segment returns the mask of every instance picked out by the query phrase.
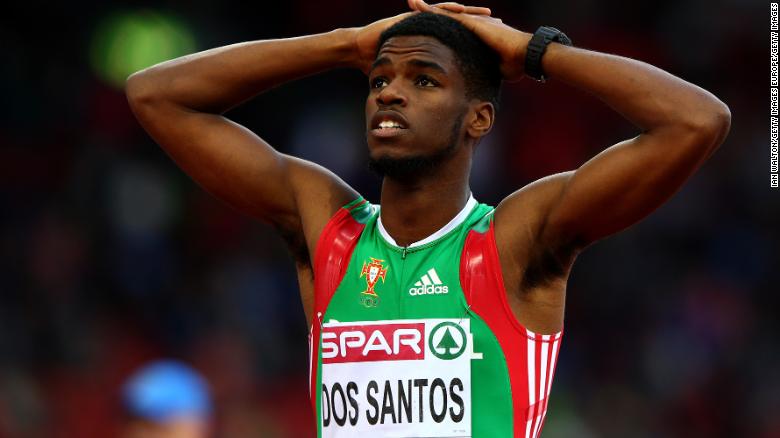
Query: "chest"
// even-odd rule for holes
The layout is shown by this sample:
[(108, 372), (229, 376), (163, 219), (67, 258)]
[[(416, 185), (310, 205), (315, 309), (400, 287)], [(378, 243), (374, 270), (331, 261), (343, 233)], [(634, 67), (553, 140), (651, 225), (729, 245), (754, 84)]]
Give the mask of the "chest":
[(340, 321), (367, 321), (428, 318), (459, 318), (465, 315), (467, 307), (460, 281), (460, 260), (463, 241), (456, 236), (428, 247), (404, 249), (388, 246), (369, 238), (356, 246), (346, 271), (328, 307), (326, 320), (333, 319)]
[(469, 266), (468, 240), (472, 233), (466, 227), (429, 245), (405, 250), (372, 238), (370, 224), (355, 247), (327, 305), (315, 318), (315, 339), (319, 339), (319, 348), (314, 347), (312, 396), (316, 398), (322, 436), (486, 436), (488, 430), (501, 436), (511, 436), (512, 407), (505, 354), (491, 329), (469, 304), (475, 291), (473, 277), (490, 271)]

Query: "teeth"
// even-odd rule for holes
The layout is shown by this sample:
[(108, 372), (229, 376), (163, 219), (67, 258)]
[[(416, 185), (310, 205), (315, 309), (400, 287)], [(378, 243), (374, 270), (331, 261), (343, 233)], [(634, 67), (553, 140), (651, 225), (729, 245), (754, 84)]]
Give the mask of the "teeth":
[(387, 120), (379, 123), (379, 128), (383, 129), (392, 128), (401, 128), (401, 125), (396, 122)]

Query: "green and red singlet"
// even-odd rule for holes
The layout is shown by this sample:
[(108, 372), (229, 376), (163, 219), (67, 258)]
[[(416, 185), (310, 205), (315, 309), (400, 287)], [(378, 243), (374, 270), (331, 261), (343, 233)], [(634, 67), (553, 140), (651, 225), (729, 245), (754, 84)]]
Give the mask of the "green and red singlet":
[(493, 229), (493, 207), (477, 203), (472, 196), (462, 211), (448, 224), (432, 236), (407, 247), (398, 247), (382, 226), (378, 207), (360, 198), (341, 208), (325, 227), (318, 242), (315, 257), (315, 306), (310, 335), (310, 394), (318, 425), (318, 437), (537, 437), (542, 428), (562, 334), (538, 335), (524, 328), (513, 315), (507, 303)]

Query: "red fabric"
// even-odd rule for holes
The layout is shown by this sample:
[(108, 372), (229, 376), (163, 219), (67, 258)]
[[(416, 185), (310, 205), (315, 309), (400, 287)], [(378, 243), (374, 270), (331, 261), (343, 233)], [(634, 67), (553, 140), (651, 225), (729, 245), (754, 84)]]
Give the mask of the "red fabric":
[(317, 359), (319, 355), (319, 342), (315, 343), (320, 337), (321, 318), (325, 313), (331, 299), (344, 276), (352, 253), (363, 230), (365, 225), (354, 220), (351, 215), (351, 210), (364, 207), (367, 201), (364, 200), (349, 209), (342, 208), (333, 216), (322, 231), (315, 250), (314, 269), (314, 289), (315, 297), (309, 337), (310, 365), (310, 400), (313, 410), (316, 416), (316, 381)]
[[(515, 437), (535, 437), (541, 429), (539, 422), (543, 422), (543, 415), (546, 410), (549, 391), (550, 373), (554, 373), (558, 349), (554, 341), (560, 340), (561, 334), (549, 335), (540, 335), (530, 332), (518, 322), (511, 310), (508, 303), (495, 240), (494, 226), (492, 222), (487, 232), (481, 233), (473, 230), (468, 233), (462, 254), (460, 273), (463, 290), (470, 308), (483, 319), (496, 337), (503, 351), (508, 368), (513, 404)], [(529, 340), (532, 342), (534, 369), (530, 371), (528, 352)], [(549, 343), (547, 355), (543, 358), (542, 350), (543, 343)], [(545, 375), (541, 374), (541, 360), (546, 361)], [(533, 391), (535, 403), (529, 404), (529, 391)], [(533, 387), (529, 389), (529, 372), (532, 376)], [(543, 400), (539, 400), (540, 384), (543, 389)], [(530, 431), (526, 433), (528, 420), (532, 421)]]

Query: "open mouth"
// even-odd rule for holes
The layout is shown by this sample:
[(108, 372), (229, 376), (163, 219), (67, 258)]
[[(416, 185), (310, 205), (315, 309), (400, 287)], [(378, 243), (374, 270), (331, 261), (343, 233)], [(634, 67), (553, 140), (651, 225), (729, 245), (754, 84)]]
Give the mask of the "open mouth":
[(400, 114), (394, 111), (379, 111), (373, 116), (371, 125), (372, 129), (370, 131), (373, 136), (385, 138), (401, 135), (408, 129), (408, 125), (404, 117)]
[(378, 127), (371, 130), (372, 134), (378, 137), (392, 137), (403, 134), (406, 129), (399, 124), (395, 124), (391, 122), (382, 122)]

